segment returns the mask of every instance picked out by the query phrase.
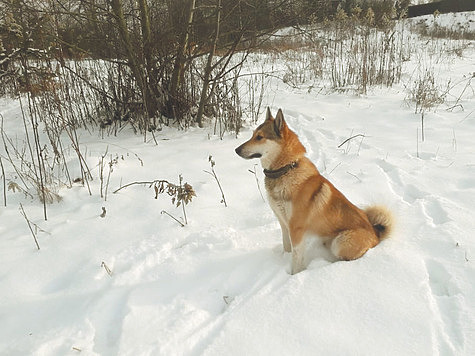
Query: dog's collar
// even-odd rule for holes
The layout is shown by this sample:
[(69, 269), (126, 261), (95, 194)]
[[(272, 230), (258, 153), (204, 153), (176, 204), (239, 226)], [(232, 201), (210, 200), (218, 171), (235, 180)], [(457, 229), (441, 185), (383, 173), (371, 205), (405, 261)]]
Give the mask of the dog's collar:
[(272, 170), (264, 169), (263, 171), (266, 177), (269, 178), (276, 179), (281, 177), (287, 173), (292, 169), (298, 167), (298, 161), (294, 161), (276, 170)]

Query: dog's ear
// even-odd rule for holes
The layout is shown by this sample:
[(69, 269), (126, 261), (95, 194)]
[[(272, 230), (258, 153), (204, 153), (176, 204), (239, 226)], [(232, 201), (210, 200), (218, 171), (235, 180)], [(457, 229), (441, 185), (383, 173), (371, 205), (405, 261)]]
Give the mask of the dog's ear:
[(282, 131), (286, 125), (283, 114), (281, 109), (279, 109), (275, 118), (274, 123), (274, 129), (276, 133), (279, 137), (281, 137)]
[(270, 121), (274, 120), (274, 119), (271, 113), (270, 108), (271, 107), (267, 107), (266, 117), (266, 121), (270, 120)]

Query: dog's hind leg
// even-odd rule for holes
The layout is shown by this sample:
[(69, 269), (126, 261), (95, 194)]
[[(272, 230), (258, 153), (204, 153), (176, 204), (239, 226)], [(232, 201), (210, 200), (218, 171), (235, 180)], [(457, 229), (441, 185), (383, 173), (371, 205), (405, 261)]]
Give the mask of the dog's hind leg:
[(359, 229), (343, 231), (332, 240), (330, 250), (338, 258), (342, 260), (353, 260), (359, 258), (367, 252), (371, 248), (377, 245), (379, 241), (374, 232), (361, 228)]

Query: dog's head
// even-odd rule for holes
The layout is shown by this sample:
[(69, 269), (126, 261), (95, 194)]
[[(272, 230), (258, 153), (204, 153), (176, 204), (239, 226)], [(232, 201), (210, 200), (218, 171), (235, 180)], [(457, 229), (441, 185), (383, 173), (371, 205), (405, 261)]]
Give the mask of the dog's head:
[(276, 156), (280, 154), (282, 147), (282, 143), (285, 133), (288, 128), (285, 122), (281, 109), (279, 109), (275, 118), (272, 115), (269, 108), (267, 108), (266, 118), (264, 122), (255, 129), (251, 138), (247, 141), (235, 149), (235, 152), (240, 156), (246, 159), (260, 158), (263, 160), (267, 160), (272, 161)]

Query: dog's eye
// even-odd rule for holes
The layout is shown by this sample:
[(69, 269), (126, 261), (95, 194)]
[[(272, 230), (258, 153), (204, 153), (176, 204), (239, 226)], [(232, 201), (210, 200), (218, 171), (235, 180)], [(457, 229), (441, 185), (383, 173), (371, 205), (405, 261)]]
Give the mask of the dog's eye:
[(259, 135), (257, 135), (256, 137), (256, 141), (257, 139), (258, 141), (263, 139), (263, 136)]

